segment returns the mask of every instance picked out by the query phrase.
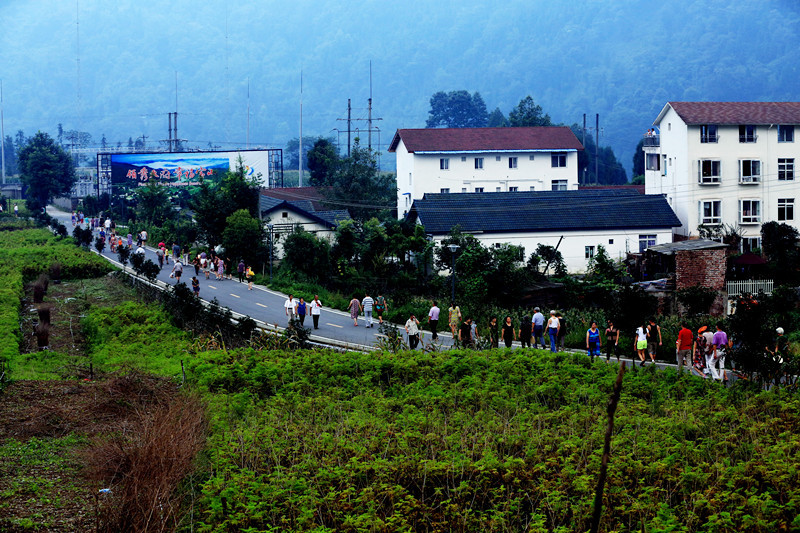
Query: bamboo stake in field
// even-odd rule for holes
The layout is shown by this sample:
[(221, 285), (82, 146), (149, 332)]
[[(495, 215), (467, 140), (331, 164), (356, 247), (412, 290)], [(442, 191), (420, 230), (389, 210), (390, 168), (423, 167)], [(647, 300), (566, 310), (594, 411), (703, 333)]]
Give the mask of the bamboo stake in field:
[(605, 482), (607, 475), (607, 468), (610, 457), (610, 446), (614, 423), (614, 417), (621, 393), (623, 377), (625, 372), (626, 363), (622, 361), (612, 393), (607, 406), (608, 421), (605, 436), (605, 440), (600, 472), (597, 484), (595, 496), (591, 533), (598, 533), (602, 510), (602, 500)]

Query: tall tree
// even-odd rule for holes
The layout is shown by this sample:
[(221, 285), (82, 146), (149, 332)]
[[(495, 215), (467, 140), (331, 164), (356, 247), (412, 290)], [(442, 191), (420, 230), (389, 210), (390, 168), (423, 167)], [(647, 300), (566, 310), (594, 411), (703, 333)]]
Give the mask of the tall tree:
[(340, 160), (339, 155), (332, 141), (321, 137), (316, 140), (311, 150), (307, 154), (307, 165), (310, 175), (310, 185), (315, 186), (327, 186), (331, 184), (338, 164)]
[(638, 176), (643, 176), (645, 172), (645, 157), (643, 152), (644, 138), (641, 138), (637, 144), (632, 159), (633, 164), (632, 171), (632, 175), (634, 178)]
[(508, 126), (508, 121), (502, 111), (498, 107), (493, 111), (489, 114), (487, 125), (489, 127), (504, 127)]
[(488, 114), (485, 102), (477, 91), (471, 95), (465, 90), (446, 92), (440, 91), (431, 96), (429, 116), (426, 122), (426, 128), (433, 128), (440, 127), (459, 128), (486, 127), (488, 120)]
[(552, 126), (553, 125), (549, 114), (544, 113), (542, 107), (534, 102), (533, 98), (529, 95), (521, 100), (509, 113), (508, 118), (508, 122), (509, 126), (514, 127)]
[[(289, 140), (284, 151), (284, 169), (289, 170), (298, 170), (299, 146), (299, 138), (294, 138)], [(303, 153), (308, 155), (317, 140), (317, 138), (309, 136), (303, 136)], [(303, 167), (304, 170), (308, 170), (307, 160), (304, 156)]]
[(337, 167), (331, 189), (326, 193), (333, 208), (347, 208), (354, 219), (361, 221), (365, 221), (373, 217), (384, 219), (390, 217), (391, 209), (396, 201), (396, 181), (394, 177), (387, 174), (382, 174), (378, 171), (374, 151), (361, 146), (357, 137), (349, 157), (343, 158)]
[(18, 173), (17, 152), (15, 148), (13, 139), (9, 134), (5, 138), (4, 145), (6, 168), (6, 176), (12, 176)]
[(29, 207), (34, 211), (47, 205), (53, 197), (69, 192), (77, 179), (71, 158), (47, 133), (37, 132), (18, 153), (18, 161), (22, 181), (26, 186), (26, 190), (29, 200)]
[(264, 242), (265, 237), (263, 225), (245, 209), (239, 209), (225, 219), (225, 227), (222, 234), (222, 244), (225, 249), (225, 255), (233, 261), (243, 258), (248, 265), (253, 265), (263, 256)]
[(147, 186), (137, 188), (135, 192), (136, 201), (137, 205), (136, 209), (137, 219), (152, 225), (158, 226), (162, 226), (167, 220), (174, 219), (176, 214), (173, 208), (170, 200), (168, 188), (153, 182), (149, 182)]

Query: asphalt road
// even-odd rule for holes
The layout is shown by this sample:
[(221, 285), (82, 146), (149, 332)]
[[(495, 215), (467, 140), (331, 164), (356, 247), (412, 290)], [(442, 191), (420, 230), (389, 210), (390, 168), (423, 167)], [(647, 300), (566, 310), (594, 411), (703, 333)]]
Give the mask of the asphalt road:
[[(246, 283), (239, 283), (235, 271), (232, 279), (216, 280), (213, 274), (206, 280), (202, 270), (197, 277), (200, 282), (200, 298), (206, 301), (216, 298), (220, 305), (281, 330), (288, 324), (284, 304), (288, 296), (255, 284), (252, 291), (248, 290)], [(356, 349), (371, 349), (383, 335), (379, 333), (378, 320), (375, 316), (373, 328), (366, 328), (366, 322), (362, 314), (358, 319), (358, 327), (353, 326), (353, 321), (348, 313), (324, 307), (327, 302), (321, 301), (323, 306), (318, 330), (312, 330), (312, 340), (324, 343), (336, 344)], [(71, 234), (73, 228), (70, 214), (49, 205), (47, 212), (65, 225)], [(171, 261), (160, 270), (157, 280), (173, 286), (177, 281), (169, 277), (174, 262)], [(194, 266), (184, 266), (181, 282), (191, 287), (191, 279), (194, 274)], [(156, 248), (148, 245), (145, 249), (145, 256), (157, 264)], [(445, 334), (439, 333), (439, 343), (445, 346), (453, 344), (449, 331)], [(106, 246), (103, 256), (118, 266), (118, 257)], [(308, 301), (313, 298), (313, 294), (293, 295), (296, 301), (301, 296)], [(423, 331), (423, 342), (430, 342), (430, 331)], [(313, 328), (311, 316), (306, 316), (305, 327)], [(171, 249), (171, 243), (167, 243), (167, 247)], [(404, 328), (398, 325), (404, 334)]]

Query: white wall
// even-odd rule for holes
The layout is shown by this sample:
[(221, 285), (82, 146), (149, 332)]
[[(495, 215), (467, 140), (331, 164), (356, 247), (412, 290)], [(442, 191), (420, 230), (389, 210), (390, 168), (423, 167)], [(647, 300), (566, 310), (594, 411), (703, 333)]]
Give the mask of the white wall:
[[(286, 236), (294, 230), (295, 225), (300, 224), (305, 231), (316, 234), (317, 237), (325, 239), (329, 241), (333, 241), (335, 235), (335, 231), (320, 223), (291, 210), (286, 209), (274, 211), (267, 217), (263, 220), (265, 230), (268, 236), (269, 232), (268, 224), (273, 224), (273, 233), (279, 236), (274, 246), (273, 253), (275, 259), (279, 259), (283, 257), (283, 243)], [(285, 212), (286, 217), (282, 216)]]
[[(585, 246), (594, 246), (596, 253), (598, 244), (604, 246), (609, 256), (614, 260), (624, 259), (627, 252), (639, 253), (639, 235), (656, 235), (656, 244), (672, 243), (672, 229), (641, 229), (629, 229), (627, 230), (567, 232), (548, 232), (524, 234), (515, 233), (473, 234), (484, 246), (494, 247), (496, 243), (504, 243), (525, 246), (525, 261), (535, 252), (538, 244), (557, 246), (560, 238), (564, 237), (558, 249), (561, 253), (569, 273), (585, 273), (589, 264), (585, 256)], [(445, 236), (437, 236), (433, 239), (439, 244)]]

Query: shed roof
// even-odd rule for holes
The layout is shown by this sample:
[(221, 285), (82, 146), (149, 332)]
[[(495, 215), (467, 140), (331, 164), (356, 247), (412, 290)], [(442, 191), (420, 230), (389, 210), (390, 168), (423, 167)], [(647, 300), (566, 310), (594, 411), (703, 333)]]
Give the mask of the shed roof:
[(574, 191), (554, 191), (434, 194), (425, 194), (422, 199), (415, 200), (408, 214), (408, 220), (421, 222), (429, 234), (445, 234), (458, 224), (464, 232), (501, 233), (627, 229), (666, 229), (681, 226), (680, 222), (663, 195), (642, 195), (634, 190), (578, 190)]
[(729, 246), (726, 244), (711, 240), (705, 239), (690, 239), (690, 240), (661, 244), (648, 247), (648, 251), (656, 252), (665, 255), (671, 255), (681, 251), (686, 251), (710, 249), (723, 249)]
[(489, 128), (448, 128), (398, 129), (388, 149), (394, 153), (401, 139), (409, 152), (469, 152), (492, 151), (535, 151), (550, 150), (570, 151), (583, 150), (583, 146), (569, 127), (561, 126), (551, 127), (511, 127)]

